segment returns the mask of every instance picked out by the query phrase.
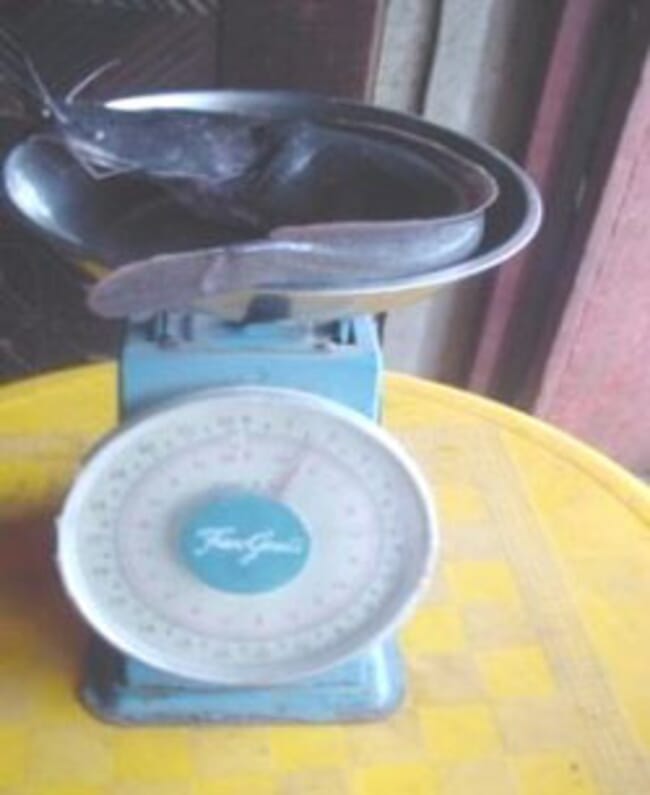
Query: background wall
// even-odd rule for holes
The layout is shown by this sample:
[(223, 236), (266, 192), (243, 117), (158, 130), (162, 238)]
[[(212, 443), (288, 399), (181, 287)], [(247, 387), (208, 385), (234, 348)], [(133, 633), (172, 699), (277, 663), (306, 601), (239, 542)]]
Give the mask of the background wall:
[[(534, 0), (389, 0), (374, 101), (387, 106), (424, 115), (429, 120), (486, 141), (517, 157), (521, 155), (538, 89), (557, 3)], [(492, 278), (490, 274), (445, 290), (417, 305), (389, 313), (385, 339), (387, 363), (392, 368), (456, 383), (463, 383), (479, 329), (486, 288)]]

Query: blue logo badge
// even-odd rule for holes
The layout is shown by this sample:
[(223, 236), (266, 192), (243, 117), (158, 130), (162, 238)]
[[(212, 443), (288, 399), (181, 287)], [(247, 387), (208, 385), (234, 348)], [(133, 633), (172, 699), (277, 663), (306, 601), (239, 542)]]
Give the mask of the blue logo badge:
[(242, 594), (258, 593), (278, 588), (293, 579), (304, 567), (309, 553), (310, 539), (302, 523), (295, 513), (284, 504), (262, 496), (250, 494), (240, 494), (223, 497), (201, 507), (182, 527), (180, 539), (182, 557), (196, 576), (210, 586), (225, 591)]

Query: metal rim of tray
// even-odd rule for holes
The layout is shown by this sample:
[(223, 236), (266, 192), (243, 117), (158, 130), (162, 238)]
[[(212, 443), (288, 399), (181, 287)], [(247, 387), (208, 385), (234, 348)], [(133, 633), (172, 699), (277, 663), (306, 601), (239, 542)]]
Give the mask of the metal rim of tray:
[[(364, 312), (375, 312), (420, 299), (437, 288), (486, 271), (511, 258), (526, 246), (537, 232), (542, 220), (542, 205), (537, 188), (525, 172), (510, 159), (492, 147), (414, 116), (359, 103), (298, 92), (278, 91), (222, 90), (212, 91), (168, 92), (117, 98), (108, 102), (110, 106), (126, 110), (168, 108), (218, 112), (229, 111), (264, 113), (326, 120), (346, 125), (388, 130), (427, 144), (442, 146), (482, 167), (497, 181), (500, 196), (486, 211), (486, 234), (477, 252), (462, 262), (394, 279), (384, 279), (350, 286), (318, 289), (297, 287), (233, 293), (211, 299), (207, 306), (197, 302), (193, 308), (222, 314), (226, 319), (245, 319), (253, 302), (260, 298), (285, 300), (285, 316), (271, 319), (323, 319)], [(58, 236), (33, 219), (22, 217), (52, 242), (73, 253), (74, 247), (63, 235)], [(76, 254), (77, 259), (87, 255), (80, 240)], [(5, 166), (5, 176), (11, 154)]]

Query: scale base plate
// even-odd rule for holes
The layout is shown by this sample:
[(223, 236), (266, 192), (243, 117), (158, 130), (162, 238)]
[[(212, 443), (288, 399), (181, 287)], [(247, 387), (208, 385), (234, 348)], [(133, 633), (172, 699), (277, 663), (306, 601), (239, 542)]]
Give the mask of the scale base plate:
[(92, 642), (81, 693), (83, 702), (97, 716), (111, 723), (126, 724), (291, 723), (361, 722), (382, 719), (398, 708), (404, 696), (404, 671), (401, 656), (394, 642), (388, 642), (369, 650), (362, 656), (342, 664), (325, 673), (288, 685), (258, 688), (220, 687), (190, 681), (157, 671), (141, 663), (128, 658), (96, 637)]

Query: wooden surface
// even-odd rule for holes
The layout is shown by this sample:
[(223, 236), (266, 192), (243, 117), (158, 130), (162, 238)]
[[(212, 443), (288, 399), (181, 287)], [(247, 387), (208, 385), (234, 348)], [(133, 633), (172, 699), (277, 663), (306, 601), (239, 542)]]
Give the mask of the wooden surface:
[(87, 633), (65, 599), (53, 570), (53, 518), (82, 454), (116, 422), (116, 370), (104, 364), (33, 380), (0, 389), (0, 791), (5, 795), (394, 795), (644, 795), (650, 791), (650, 700), (647, 683), (650, 666), (650, 495), (647, 488), (610, 461), (546, 425), (474, 396), (404, 377), (389, 376), (386, 385), (386, 424), (417, 460), (437, 497), (444, 557), (420, 608), (401, 636), (409, 671), (408, 697), (402, 710), (385, 722), (366, 726), (125, 729), (100, 724), (84, 712), (73, 695)]
[[(547, 217), (535, 242), (521, 255), (499, 270), (486, 314), (469, 386), (526, 409), (548, 404), (549, 389), (565, 405), (542, 413), (617, 457), (624, 465), (638, 467), (648, 458), (650, 437), (639, 432), (633, 417), (650, 397), (642, 365), (633, 365), (643, 357), (642, 335), (647, 333), (646, 311), (638, 295), (648, 291), (643, 269), (648, 243), (633, 228), (646, 209), (643, 198), (631, 204), (625, 180), (616, 178), (637, 155), (629, 151), (631, 137), (623, 131), (634, 104), (645, 103), (647, 128), (647, 98), (637, 97), (650, 34), (650, 6), (643, 0), (594, 0), (564, 4), (524, 164), (541, 186)], [(574, 359), (577, 365), (566, 377), (561, 394), (557, 390), (557, 357)], [(604, 274), (611, 265), (611, 279), (593, 279), (595, 266)], [(625, 249), (626, 267), (616, 264), (621, 242)], [(584, 321), (578, 338), (572, 336), (578, 313)], [(600, 305), (603, 316), (577, 308)], [(624, 244), (619, 235), (624, 224), (627, 228)], [(599, 408), (588, 407), (593, 399)], [(596, 255), (594, 241), (601, 247)]]
[(337, 96), (359, 98), (366, 96), (374, 79), (376, 50), (386, 0), (272, 0), (222, 0), (219, 21), (219, 84), (236, 88), (275, 88), (312, 91)]
[(650, 225), (648, 221), (648, 203), (650, 195), (650, 57), (647, 57), (636, 95), (627, 117), (617, 156), (605, 187), (601, 203), (583, 254), (580, 270), (572, 290), (545, 369), (541, 391), (535, 407), (537, 413), (599, 446), (636, 471), (650, 471), (650, 426), (647, 419), (650, 394), (650, 275), (647, 256), (650, 251)]
[[(531, 354), (534, 342), (529, 338), (527, 348), (520, 344), (520, 326), (532, 312), (537, 317), (546, 307), (542, 304), (533, 310), (526, 302), (526, 286), (535, 278), (549, 247), (559, 236), (557, 227), (573, 217), (567, 204), (575, 200), (575, 182), (582, 177), (575, 174), (577, 157), (570, 165), (567, 150), (580, 120), (577, 115), (585, 116), (584, 96), (590, 77), (595, 44), (600, 34), (611, 0), (594, 0), (589, 2), (565, 3), (558, 18), (536, 111), (530, 127), (530, 136), (523, 165), (536, 182), (545, 205), (544, 223), (535, 241), (495, 275), (486, 308), (484, 319), (470, 374), (469, 384), (472, 389), (512, 400), (514, 388), (503, 383), (512, 367), (513, 353), (517, 350), (517, 357)], [(546, 267), (546, 282), (551, 286), (558, 260), (551, 258)], [(519, 375), (511, 375), (509, 381), (516, 380)]]
[[(566, 3), (558, 23), (556, 34), (531, 132), (525, 164), (536, 183), (545, 202), (552, 198), (553, 182), (557, 175), (557, 164), (574, 110), (592, 43), (594, 27), (608, 0), (598, 0), (594, 3)], [(486, 314), (470, 377), (471, 388), (488, 393), (496, 377), (501, 357), (507, 347), (508, 328), (520, 300), (523, 283), (529, 275), (527, 269), (533, 262), (548, 226), (548, 220), (535, 242), (497, 274), (486, 309)]]

